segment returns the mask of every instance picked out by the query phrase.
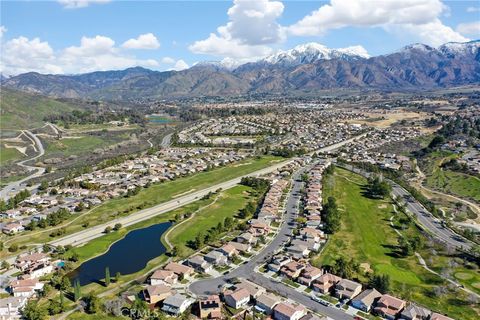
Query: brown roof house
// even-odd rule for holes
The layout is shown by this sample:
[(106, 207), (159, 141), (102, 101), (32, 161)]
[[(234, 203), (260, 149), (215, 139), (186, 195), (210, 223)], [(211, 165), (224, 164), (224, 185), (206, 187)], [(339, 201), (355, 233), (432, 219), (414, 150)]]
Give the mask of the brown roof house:
[(318, 278), (314, 281), (312, 286), (314, 291), (319, 292), (325, 294), (330, 292), (334, 287), (342, 278), (335, 275), (329, 273), (325, 273)]
[(350, 303), (353, 307), (361, 310), (365, 312), (369, 312), (373, 306), (374, 302), (382, 296), (382, 294), (375, 289), (369, 289), (365, 290), (357, 296), (352, 299)]
[(264, 293), (262, 294), (256, 298), (256, 303), (255, 308), (259, 311), (267, 315), (271, 315), (273, 312), (274, 307), (281, 301), (280, 298), (272, 294), (268, 293)]
[(432, 313), (431, 318), (430, 316), (430, 320), (453, 320), (453, 319), (444, 315), (437, 313)]
[(335, 289), (335, 295), (341, 300), (347, 299), (349, 300), (356, 296), (360, 293), (362, 289), (362, 285), (356, 282), (346, 279), (342, 279), (336, 284)]
[(188, 266), (173, 262), (170, 262), (163, 268), (168, 271), (173, 271), (179, 278), (188, 279), (194, 274), (194, 269)]
[(248, 290), (244, 288), (240, 288), (233, 291), (227, 291), (224, 293), (224, 297), (225, 303), (229, 306), (233, 308), (238, 309), (248, 304), (250, 300), (250, 294)]
[(313, 283), (313, 281), (319, 278), (322, 274), (322, 270), (313, 266), (309, 265), (301, 272), (299, 279), (298, 277), (297, 281), (300, 283), (304, 285), (309, 286)]
[(377, 315), (383, 316), (384, 318), (393, 320), (402, 310), (405, 307), (406, 303), (405, 301), (389, 295), (385, 293), (377, 302), (374, 311)]
[(295, 306), (291, 304), (284, 302), (277, 304), (274, 308), (273, 318), (276, 320), (298, 320), (303, 317), (306, 313), (306, 309), (302, 306), (299, 305)]
[(170, 287), (169, 287), (165, 285), (161, 284), (159, 285), (148, 285), (144, 291), (145, 302), (146, 301), (150, 304), (156, 304), (161, 301), (174, 294)]
[(427, 320), (430, 316), (432, 312), (429, 310), (411, 303), (403, 310), (400, 316), (400, 319), (409, 320)]
[(166, 270), (161, 270), (161, 269), (155, 271), (150, 278), (150, 284), (153, 285), (157, 285), (161, 284), (170, 285), (170, 286), (177, 283), (178, 279), (178, 275), (172, 271)]

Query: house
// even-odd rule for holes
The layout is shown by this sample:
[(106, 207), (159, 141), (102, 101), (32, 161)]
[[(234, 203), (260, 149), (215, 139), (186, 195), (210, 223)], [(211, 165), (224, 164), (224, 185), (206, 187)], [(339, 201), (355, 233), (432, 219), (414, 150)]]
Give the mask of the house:
[(243, 253), (249, 253), (251, 250), (251, 246), (248, 244), (241, 243), (232, 241), (227, 244), (229, 244), (235, 248), (238, 252)]
[(431, 320), (454, 320), (451, 318), (438, 313), (432, 313), (430, 319)]
[(18, 223), (14, 222), (6, 224), (2, 229), (2, 232), (9, 235), (12, 235), (25, 230), (24, 226)]
[(206, 273), (211, 271), (212, 269), (212, 265), (207, 262), (203, 257), (199, 255), (194, 255), (196, 256), (191, 257), (185, 261), (186, 264), (191, 267), (200, 272)]
[(409, 320), (427, 320), (430, 316), (432, 312), (429, 310), (411, 303), (403, 310), (400, 316), (400, 319)]
[(256, 298), (256, 303), (255, 308), (259, 311), (267, 315), (271, 315), (273, 312), (274, 307), (279, 303), (280, 303), (280, 298), (272, 294), (266, 293), (262, 294)]
[(218, 295), (212, 295), (204, 299), (200, 300), (199, 303), (199, 314), (200, 318), (205, 319), (203, 318), (214, 319), (221, 319), (222, 316), (221, 311), (222, 307), (220, 299)]
[(313, 290), (317, 292), (319, 292), (325, 294), (329, 293), (332, 288), (334, 288), (337, 283), (343, 279), (335, 275), (329, 273), (325, 273), (315, 280), (313, 284)]
[(360, 293), (362, 289), (362, 285), (356, 282), (346, 279), (342, 279), (336, 284), (335, 288), (336, 292), (336, 296), (341, 300), (347, 299), (349, 300), (351, 299)]
[(385, 294), (380, 297), (375, 306), (374, 311), (376, 314), (381, 316), (387, 319), (395, 319), (396, 317), (402, 310), (405, 307), (406, 303), (405, 301), (389, 295)]
[(233, 256), (238, 255), (238, 251), (235, 248), (235, 247), (230, 244), (226, 244), (217, 250), (220, 252), (229, 258), (235, 257)]
[(280, 273), (285, 276), (286, 276), (291, 279), (295, 279), (299, 277), (300, 274), (305, 267), (305, 265), (296, 261), (291, 261), (283, 266), (280, 270)]
[(226, 291), (224, 295), (224, 299), (226, 304), (231, 307), (237, 309), (238, 309), (248, 304), (250, 300), (250, 295), (249, 291), (244, 288), (240, 288), (233, 291)]
[(228, 259), (225, 255), (218, 251), (213, 250), (204, 256), (204, 259), (208, 262), (214, 265), (224, 265), (228, 264)]
[(314, 314), (310, 313), (309, 313), (306, 315), (299, 319), (302, 320), (327, 320), (332, 319), (326, 316), (320, 317)]
[(155, 304), (161, 301), (162, 301), (173, 294), (171, 288), (163, 284), (158, 284), (160, 285), (148, 285), (144, 291), (144, 296), (146, 301), (150, 304)]
[(274, 307), (273, 318), (273, 319), (278, 320), (298, 320), (303, 317), (306, 313), (306, 309), (304, 307), (299, 305), (295, 306), (291, 304), (285, 302), (281, 302)]
[(171, 271), (173, 271), (179, 278), (180, 279), (189, 279), (194, 273), (194, 269), (188, 266), (173, 262), (169, 262), (164, 268), (164, 270)]
[(252, 233), (246, 232), (238, 236), (236, 240), (241, 243), (248, 244), (255, 244), (257, 241), (257, 239)]
[(313, 281), (320, 277), (322, 274), (322, 270), (318, 268), (309, 265), (305, 267), (305, 268), (301, 273), (299, 278), (296, 280), (300, 283), (304, 285), (309, 286), (313, 283)]
[(169, 314), (176, 316), (177, 316), (185, 312), (190, 306), (194, 301), (191, 299), (181, 294), (177, 293), (177, 294), (167, 297), (163, 302), (162, 310)]
[(161, 269), (155, 271), (150, 278), (150, 284), (153, 285), (157, 285), (161, 284), (170, 285), (170, 286), (177, 283), (178, 279), (178, 275), (173, 272), (174, 271), (162, 270)]
[(254, 283), (247, 280), (243, 280), (243, 281), (235, 285), (235, 288), (238, 289), (244, 288), (245, 289), (249, 292), (252, 299), (255, 299), (262, 294), (266, 292), (266, 291), (263, 287), (259, 286)]
[(276, 272), (280, 271), (281, 267), (282, 267), (293, 260), (288, 256), (282, 255), (278, 255), (272, 259), (271, 263), (268, 264), (268, 269), (272, 271)]
[(350, 304), (355, 308), (356, 308), (365, 312), (370, 312), (371, 308), (376, 300), (380, 298), (383, 295), (375, 289), (367, 289), (362, 292), (357, 296), (351, 300)]
[(27, 254), (18, 256), (15, 262), (15, 267), (16, 267), (22, 271), (27, 271), (28, 269), (32, 269), (40, 265), (45, 265), (49, 264), (51, 259), (50, 258), (47, 254), (43, 253), (33, 253), (31, 254)]
[(313, 241), (315, 240), (309, 239), (304, 239), (306, 240), (299, 239), (295, 239), (291, 241), (291, 245), (296, 246), (302, 246), (300, 247), (306, 246), (308, 250), (307, 252), (301, 252), (301, 253), (303, 257), (307, 257), (308, 255), (311, 251), (316, 252), (318, 252), (320, 248), (321, 244), (318, 242)]
[(10, 290), (14, 297), (24, 297), (28, 298), (32, 296), (37, 292), (41, 291), (43, 289), (44, 285), (44, 284), (37, 279), (28, 279), (24, 280), (13, 280), (9, 285)]
[(310, 251), (308, 248), (308, 244), (303, 244), (297, 243), (293, 245), (286, 248), (286, 251), (293, 257), (297, 259), (308, 257), (310, 253)]
[(4, 298), (0, 299), (0, 319), (10, 320), (11, 319), (19, 319), (21, 318), (20, 311), (26, 304), (27, 302), (27, 298), (23, 297), (6, 297), (8, 298)]

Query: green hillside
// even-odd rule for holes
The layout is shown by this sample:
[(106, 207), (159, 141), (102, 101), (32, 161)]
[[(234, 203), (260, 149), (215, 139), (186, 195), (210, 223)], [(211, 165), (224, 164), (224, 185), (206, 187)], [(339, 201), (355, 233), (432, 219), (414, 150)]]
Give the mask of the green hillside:
[(42, 96), (13, 90), (2, 87), (0, 95), (0, 126), (2, 130), (35, 128), (43, 125), (43, 118), (48, 115), (69, 112), (80, 108), (71, 104)]

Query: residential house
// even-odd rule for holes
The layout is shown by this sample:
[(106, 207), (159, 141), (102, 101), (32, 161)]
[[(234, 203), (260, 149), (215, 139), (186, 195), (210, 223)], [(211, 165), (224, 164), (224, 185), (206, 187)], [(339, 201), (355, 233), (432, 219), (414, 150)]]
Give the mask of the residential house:
[(362, 292), (357, 296), (352, 299), (350, 303), (353, 307), (361, 310), (365, 312), (370, 312), (371, 309), (376, 300), (380, 298), (383, 295), (375, 289), (367, 289)]
[(266, 292), (266, 291), (263, 287), (259, 286), (254, 283), (247, 280), (243, 280), (243, 281), (235, 285), (235, 288), (238, 289), (244, 288), (245, 289), (250, 293), (252, 299), (255, 299), (262, 294)]
[(299, 277), (300, 274), (305, 267), (305, 265), (296, 261), (291, 261), (283, 266), (280, 270), (280, 273), (286, 276), (291, 279), (295, 279)]
[(387, 319), (391, 319), (392, 320), (396, 318), (397, 314), (399, 314), (406, 305), (405, 301), (392, 296), (387, 294), (385, 294), (380, 297), (375, 306), (374, 311), (376, 314), (381, 316)]
[(150, 284), (153, 285), (165, 284), (170, 286), (177, 283), (178, 279), (178, 275), (173, 272), (174, 271), (163, 270), (159, 269), (154, 272), (150, 278)]
[(317, 292), (319, 292), (325, 294), (329, 293), (332, 288), (334, 288), (337, 283), (342, 280), (342, 278), (335, 275), (329, 273), (325, 273), (315, 280), (313, 284), (313, 290)]
[(180, 279), (189, 279), (194, 273), (194, 269), (188, 266), (184, 265), (174, 262), (170, 262), (163, 268), (168, 271), (173, 271), (179, 278)]
[(215, 250), (213, 250), (204, 256), (204, 259), (208, 262), (214, 265), (224, 265), (228, 264), (228, 260), (227, 256), (226, 256), (220, 252)]
[(268, 269), (272, 271), (276, 272), (280, 271), (281, 267), (282, 267), (293, 260), (288, 256), (282, 255), (276, 255), (268, 265)]
[(144, 296), (146, 301), (150, 304), (156, 304), (161, 301), (165, 300), (165, 299), (173, 294), (173, 293), (170, 287), (163, 284), (158, 284), (160, 285), (148, 285), (144, 291)]
[(177, 293), (177, 294), (167, 297), (163, 302), (162, 310), (171, 315), (177, 316), (180, 315), (186, 311), (194, 301), (194, 300), (191, 299), (181, 294)]
[(193, 268), (197, 271), (201, 272), (206, 273), (212, 270), (212, 265), (206, 261), (203, 257), (199, 255), (194, 255), (196, 256), (191, 257), (185, 261), (186, 265), (187, 265)]
[(217, 250), (227, 257), (230, 258), (235, 257), (233, 256), (238, 255), (238, 251), (235, 248), (235, 247), (230, 244), (226, 244)]
[(412, 303), (411, 303), (401, 312), (400, 319), (409, 320), (428, 320), (430, 316), (432, 313), (431, 311), (425, 308), (416, 305)]
[(430, 319), (431, 320), (453, 320), (453, 319), (444, 315), (437, 313), (432, 313)]
[(222, 315), (221, 311), (222, 307), (221, 300), (220, 302), (220, 297), (217, 295), (212, 295), (204, 299), (200, 300), (199, 303), (199, 314), (200, 318), (205, 319), (205, 318), (212, 319), (221, 319)]
[(256, 298), (256, 303), (255, 308), (261, 312), (267, 315), (271, 315), (273, 312), (274, 307), (279, 303), (280, 303), (280, 298), (272, 294), (266, 293), (262, 294)]
[(14, 222), (6, 224), (2, 229), (2, 232), (9, 235), (12, 235), (25, 230), (24, 226), (18, 223)]
[(250, 294), (248, 290), (244, 288), (240, 288), (233, 291), (226, 291), (224, 295), (224, 297), (225, 303), (229, 306), (233, 308), (238, 309), (248, 304), (250, 300)]
[(238, 236), (236, 240), (241, 243), (248, 244), (255, 244), (257, 241), (257, 239), (252, 233), (246, 232)]
[(44, 285), (44, 284), (37, 279), (27, 279), (25, 280), (13, 280), (9, 285), (10, 292), (12, 293), (14, 297), (24, 297), (28, 298), (32, 296), (37, 292), (39, 292), (43, 289)]
[(323, 272), (321, 269), (311, 266), (312, 265), (307, 265), (303, 271), (301, 273), (297, 280), (300, 283), (309, 287), (313, 282), (321, 276)]
[(345, 299), (349, 300), (356, 296), (360, 293), (362, 289), (362, 285), (354, 281), (353, 281), (346, 279), (342, 279), (336, 284), (335, 288), (336, 292), (335, 293), (337, 297), (341, 300)]
[(283, 302), (281, 302), (274, 307), (273, 318), (275, 320), (298, 320), (303, 317), (306, 313), (306, 309), (302, 306), (298, 305), (295, 306), (289, 303)]
[(229, 244), (235, 248), (238, 252), (243, 253), (249, 253), (251, 250), (251, 245), (237, 242), (232, 241), (227, 244)]
[(286, 250), (290, 255), (296, 259), (299, 259), (304, 258), (309, 256), (310, 252), (306, 243), (304, 244), (300, 243), (296, 243), (286, 248)]
[(26, 304), (27, 302), (27, 298), (23, 297), (9, 297), (5, 298), (1, 298), (0, 301), (0, 320), (6, 320), (19, 319), (21, 318), (20, 311)]

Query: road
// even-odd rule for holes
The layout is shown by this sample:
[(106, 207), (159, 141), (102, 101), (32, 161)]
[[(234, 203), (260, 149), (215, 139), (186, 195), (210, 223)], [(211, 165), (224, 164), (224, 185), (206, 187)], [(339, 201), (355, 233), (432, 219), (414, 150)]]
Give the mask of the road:
[(220, 288), (227, 284), (229, 279), (238, 278), (242, 278), (250, 280), (271, 291), (293, 300), (301, 304), (314, 311), (321, 313), (337, 320), (341, 320), (352, 319), (352, 317), (340, 310), (333, 307), (327, 307), (313, 300), (309, 297), (282, 283), (274, 281), (252, 270), (265, 263), (278, 251), (282, 249), (285, 242), (289, 240), (295, 226), (295, 218), (297, 217), (300, 198), (300, 191), (304, 184), (299, 177), (309, 168), (304, 168), (294, 173), (292, 188), (286, 204), (286, 211), (283, 223), (276, 237), (261, 251), (257, 254), (253, 255), (247, 263), (243, 264), (229, 273), (220, 277), (193, 282), (188, 289), (196, 295), (203, 296), (218, 292)]
[(170, 146), (171, 142), (171, 139), (173, 135), (173, 133), (170, 133), (165, 136), (164, 136), (162, 140), (161, 145), (162, 148), (166, 148)]
[(36, 135), (31, 132), (27, 130), (22, 130), (22, 134), (26, 135), (31, 141), (38, 153), (38, 154), (31, 158), (19, 162), (16, 164), (24, 168), (28, 172), (33, 171), (33, 173), (26, 177), (20, 180), (15, 181), (10, 183), (0, 190), (0, 199), (6, 200), (17, 193), (17, 192), (26, 187), (21, 185), (27, 181), (33, 178), (41, 176), (45, 172), (45, 168), (28, 165), (26, 163), (30, 161), (34, 160), (44, 155), (45, 151), (43, 145), (40, 140)]
[[(411, 196), (409, 192), (393, 181), (389, 180), (389, 182), (392, 186), (392, 194), (396, 197), (404, 199), (408, 210), (416, 216), (418, 222), (434, 236), (441, 241), (451, 246), (465, 250), (469, 250), (473, 245), (471, 242), (461, 237), (450, 229), (443, 226), (441, 220), (435, 217), (412, 196)], [(338, 165), (368, 178), (371, 174), (362, 170), (353, 167), (349, 165)]]

